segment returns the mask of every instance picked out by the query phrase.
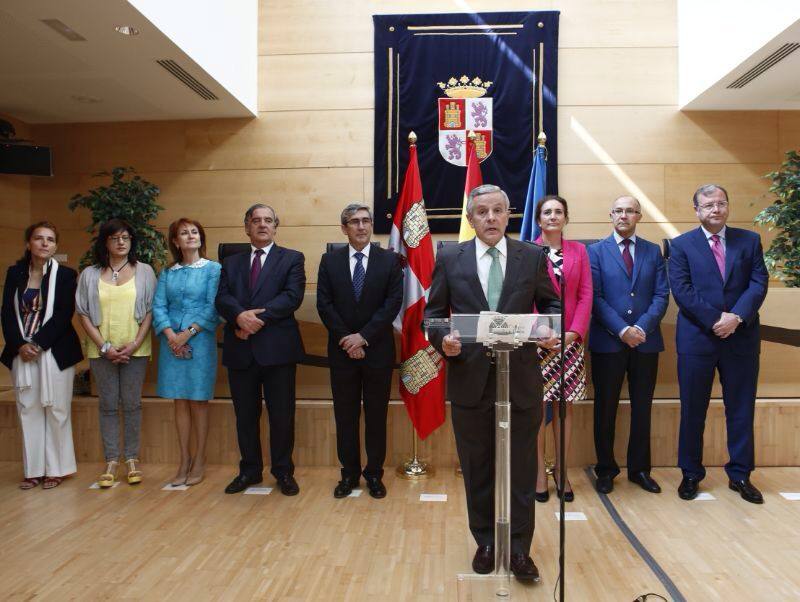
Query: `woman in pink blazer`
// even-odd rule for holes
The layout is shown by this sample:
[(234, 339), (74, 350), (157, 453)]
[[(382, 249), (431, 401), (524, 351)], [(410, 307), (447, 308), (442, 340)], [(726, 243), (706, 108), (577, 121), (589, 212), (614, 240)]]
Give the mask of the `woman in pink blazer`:
[[(572, 402), (586, 398), (586, 375), (584, 359), (584, 345), (591, 315), (593, 292), (590, 263), (585, 246), (581, 243), (564, 239), (562, 233), (569, 220), (567, 202), (559, 196), (549, 194), (536, 205), (535, 218), (543, 233), (535, 242), (545, 247), (549, 259), (548, 270), (554, 288), (562, 297), (565, 320), (565, 395), (567, 403), (567, 412), (565, 426), (565, 452), (569, 456), (572, 417)], [(538, 351), (544, 382), (544, 405), (556, 410), (559, 399), (560, 358), (560, 346), (549, 350), (539, 347)], [(545, 502), (549, 499), (544, 456), (545, 424), (538, 434), (538, 468), (536, 492), (536, 501)], [(553, 419), (552, 424), (556, 453), (556, 466), (553, 474), (558, 476), (562, 460), (559, 456), (559, 420)], [(559, 496), (563, 493), (566, 502), (574, 501), (574, 495), (568, 480), (565, 488), (556, 480), (556, 488)]]

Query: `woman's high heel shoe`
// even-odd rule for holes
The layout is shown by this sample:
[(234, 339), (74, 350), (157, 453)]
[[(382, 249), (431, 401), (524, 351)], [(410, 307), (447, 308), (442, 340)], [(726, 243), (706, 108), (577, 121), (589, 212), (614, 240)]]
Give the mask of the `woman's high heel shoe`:
[(550, 495), (549, 492), (549, 488), (542, 492), (536, 491), (535, 492), (535, 500), (536, 502), (545, 503), (549, 500)]

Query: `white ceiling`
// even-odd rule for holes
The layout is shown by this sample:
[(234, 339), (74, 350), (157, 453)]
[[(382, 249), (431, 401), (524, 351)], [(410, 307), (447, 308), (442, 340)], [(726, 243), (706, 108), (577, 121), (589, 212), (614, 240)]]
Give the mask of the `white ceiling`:
[[(254, 114), (130, 4), (124, 0), (3, 0), (0, 9), (0, 111), (28, 123), (55, 123), (247, 117)], [(157, 59), (171, 59), (218, 97), (218, 100), (205, 100), (158, 64)], [(42, 22), (43, 19), (57, 19), (85, 38), (85, 41), (70, 41)], [(136, 36), (125, 36), (114, 30), (117, 25), (132, 25), (141, 32)]]
[(736, 67), (682, 108), (686, 110), (800, 110), (800, 48), (795, 50), (740, 88), (728, 88), (732, 83), (786, 44), (800, 44), (800, 20), (798, 20), (744, 60)]

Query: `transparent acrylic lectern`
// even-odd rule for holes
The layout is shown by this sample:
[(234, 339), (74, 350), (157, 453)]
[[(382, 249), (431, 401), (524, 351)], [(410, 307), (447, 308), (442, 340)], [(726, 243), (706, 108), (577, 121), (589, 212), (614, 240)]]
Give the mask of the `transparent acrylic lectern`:
[(496, 384), (497, 390), (495, 416), (496, 423), (495, 484), (495, 570), (492, 575), (458, 574), (459, 600), (485, 600), (487, 594), (506, 599), (511, 596), (510, 559), (511, 549), (510, 526), (510, 439), (511, 435), (510, 386), (510, 373), (509, 360), (511, 351), (523, 345), (560, 337), (561, 316), (557, 314), (501, 314), (493, 312), (484, 312), (480, 314), (454, 314), (448, 319), (426, 319), (425, 326), (429, 340), (435, 331), (439, 337), (450, 334), (458, 338), (462, 344), (462, 349), (470, 345), (482, 345), (491, 349), (496, 366)]

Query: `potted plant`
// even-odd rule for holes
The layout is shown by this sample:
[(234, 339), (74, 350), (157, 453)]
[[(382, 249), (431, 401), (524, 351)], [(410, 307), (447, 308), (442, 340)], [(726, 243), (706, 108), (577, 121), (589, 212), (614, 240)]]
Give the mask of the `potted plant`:
[(800, 287), (800, 152), (793, 150), (786, 153), (786, 159), (777, 171), (769, 173), (764, 177), (771, 178), (772, 184), (769, 190), (776, 195), (777, 199), (754, 218), (756, 224), (768, 226), (770, 230), (778, 228), (779, 232), (764, 255), (766, 265), (771, 275), (782, 281), (789, 287)]
[[(98, 172), (93, 177), (111, 177), (111, 183), (91, 190), (85, 194), (76, 194), (70, 199), (69, 208), (73, 211), (79, 207), (89, 209), (93, 222), (85, 229), (92, 234), (92, 244), (96, 241), (99, 225), (113, 218), (123, 219), (133, 228), (136, 237), (138, 259), (151, 265), (157, 272), (167, 261), (165, 236), (150, 223), (164, 208), (156, 203), (156, 199), (160, 192), (157, 186), (140, 177), (132, 167), (116, 167), (109, 172)], [(92, 252), (90, 248), (80, 260), (80, 269), (92, 264)]]

